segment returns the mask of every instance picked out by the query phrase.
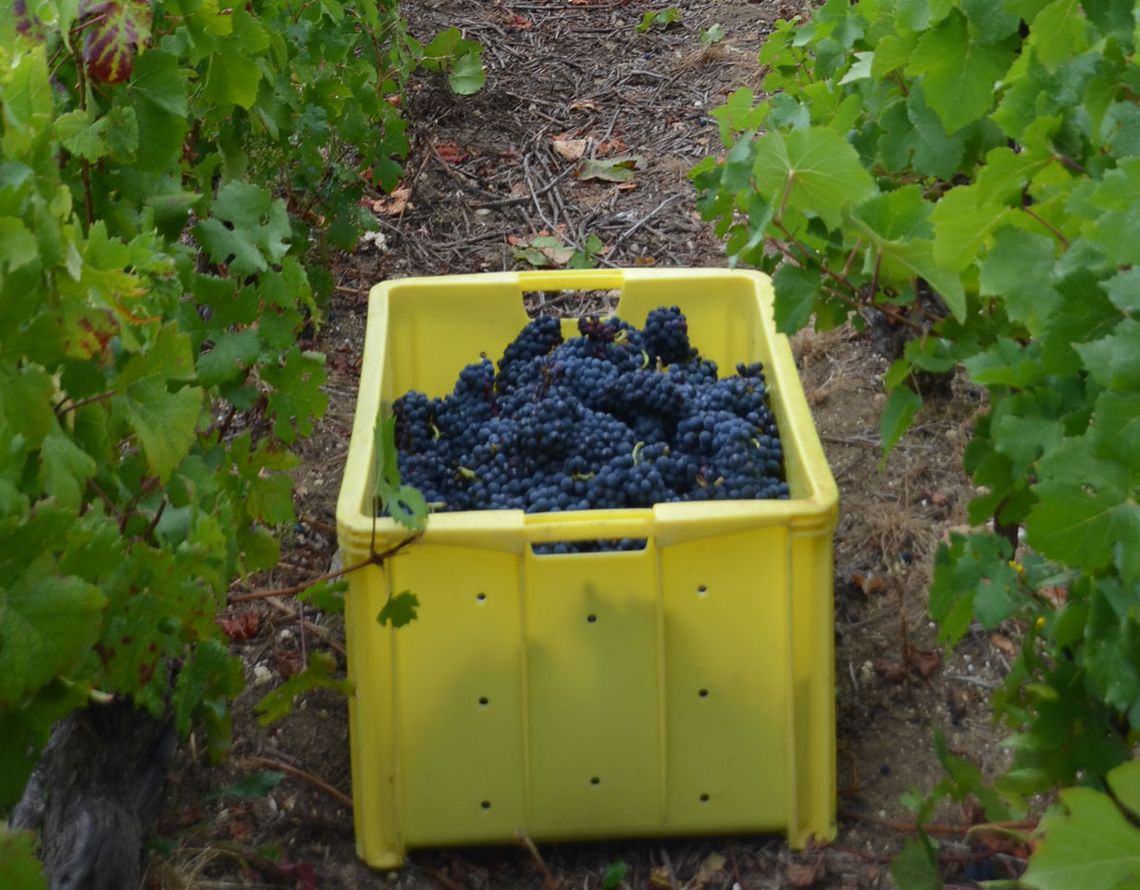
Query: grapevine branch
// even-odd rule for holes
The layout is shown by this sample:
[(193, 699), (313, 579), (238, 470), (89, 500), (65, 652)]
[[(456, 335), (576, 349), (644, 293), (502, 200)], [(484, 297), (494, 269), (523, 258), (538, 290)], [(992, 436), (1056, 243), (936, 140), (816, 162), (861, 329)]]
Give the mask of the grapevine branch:
[(1022, 207), (1021, 210), (1028, 216), (1036, 221), (1045, 228), (1058, 240), (1062, 247), (1067, 249), (1070, 243), (1066, 236), (1056, 227), (1036, 213), (1029, 207)]
[(293, 596), (319, 583), (336, 579), (371, 565), (381, 566), (385, 560), (398, 554), (420, 538), (422, 532), (416, 532), (393, 546), (379, 552), (374, 551), (367, 557), (353, 564), (321, 575), (289, 587), (259, 590), (227, 597), (228, 605), (273, 597)]
[(91, 404), (108, 399), (117, 393), (113, 390), (108, 390), (64, 405), (57, 409), (57, 414), (62, 417), (66, 413), (74, 411)]
[(269, 769), (281, 771), (307, 782), (325, 793), (346, 807), (351, 811), (353, 807), (352, 799), (346, 794), (314, 774), (295, 766), (277, 760), (257, 756), (249, 758), (251, 762)]
[[(824, 292), (855, 309), (867, 307), (876, 310), (895, 322), (909, 327), (920, 334), (926, 333), (924, 328), (908, 317), (899, 313), (891, 307), (871, 302), (864, 302), (858, 298), (858, 289), (845, 277), (822, 264), (806, 262), (795, 254), (784, 244), (777, 239), (769, 238), (766, 242), (792, 261), (802, 266), (812, 265), (819, 269), (821, 273), (852, 292), (853, 296), (831, 287), (825, 287)], [(789, 239), (789, 243), (795, 244), (803, 250), (803, 246), (796, 241), (784, 230)]]

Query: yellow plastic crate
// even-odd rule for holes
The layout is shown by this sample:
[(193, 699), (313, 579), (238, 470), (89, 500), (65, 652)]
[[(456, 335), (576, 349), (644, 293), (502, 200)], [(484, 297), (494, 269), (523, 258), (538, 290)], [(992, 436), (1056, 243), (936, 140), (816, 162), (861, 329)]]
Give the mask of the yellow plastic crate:
[[(619, 289), (619, 315), (640, 327), (652, 308), (677, 304), (688, 317), (691, 342), (729, 374), (738, 362), (763, 361), (784, 446), (791, 500), (663, 504), (637, 509), (527, 515), (517, 510), (433, 514), (422, 540), (385, 564), (351, 574), (346, 609), (348, 670), (356, 685), (349, 709), (357, 851), (373, 867), (398, 867), (409, 847), (513, 841), (520, 831), (539, 841), (706, 833), (785, 832), (794, 847), (834, 836), (835, 768), (832, 541), (837, 515), (837, 490), (818, 440), (786, 338), (773, 330), (771, 281), (757, 273), (716, 269), (628, 269), (488, 274), (395, 280), (371, 291), (359, 400), (336, 518), (345, 565), (367, 558), (373, 540), (380, 551), (404, 536), (391, 520), (370, 517), (374, 423), (396, 397), (413, 387), (435, 397), (449, 392), (461, 368), (483, 353), (495, 359), (526, 323), (522, 293), (566, 289)], [(647, 539), (641, 551), (536, 556), (535, 542), (625, 538)], [(421, 603), (418, 620), (397, 631), (376, 622), (389, 592), (415, 591)]]

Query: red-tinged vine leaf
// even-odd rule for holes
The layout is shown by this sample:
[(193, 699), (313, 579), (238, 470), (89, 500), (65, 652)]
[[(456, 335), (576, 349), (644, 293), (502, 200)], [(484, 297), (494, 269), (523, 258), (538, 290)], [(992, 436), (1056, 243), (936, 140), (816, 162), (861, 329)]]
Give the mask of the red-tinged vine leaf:
[(452, 164), (459, 164), (467, 160), (469, 156), (458, 144), (453, 141), (437, 143), (434, 146), (435, 152), (446, 162)]
[(316, 890), (317, 886), (315, 869), (312, 863), (305, 862), (301, 863), (281, 863), (276, 868), (284, 875), (292, 878), (305, 890)]
[(28, 14), (26, 0), (14, 0), (12, 8), (16, 24), (17, 33), (37, 40), (42, 39), (44, 33), (43, 22), (37, 17), (33, 17)]
[(417, 611), (420, 604), (417, 596), (409, 591), (404, 591), (390, 597), (377, 616), (377, 621), (383, 625), (391, 624), (392, 628), (401, 628), (417, 618)]
[(234, 642), (243, 642), (257, 635), (259, 628), (259, 617), (257, 613), (252, 611), (247, 611), (230, 617), (218, 619), (224, 633)]
[(129, 79), (133, 69), (136, 50), (141, 49), (150, 36), (152, 13), (151, 4), (145, 0), (85, 0), (79, 6), (86, 28), (83, 56), (89, 74), (94, 80), (108, 84), (122, 83)]

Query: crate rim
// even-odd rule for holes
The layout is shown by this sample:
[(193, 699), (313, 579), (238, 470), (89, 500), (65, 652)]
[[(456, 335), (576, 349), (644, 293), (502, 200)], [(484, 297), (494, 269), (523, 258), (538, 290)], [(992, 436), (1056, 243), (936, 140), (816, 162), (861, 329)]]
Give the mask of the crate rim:
[[(669, 502), (643, 508), (528, 514), (521, 510), (460, 511), (432, 514), (421, 537), (437, 543), (476, 544), (519, 550), (532, 543), (606, 537), (624, 538), (693, 539), (711, 517), (745, 529), (765, 525), (785, 525), (794, 531), (811, 532), (835, 526), (838, 508), (838, 489), (815, 431), (794, 423), (791, 430), (780, 428), (781, 438), (793, 438), (805, 465), (809, 497), (784, 500)], [(353, 426), (336, 509), (339, 546), (367, 551), (374, 545), (382, 549), (409, 536), (409, 530), (387, 517), (373, 517), (361, 508), (365, 501), (364, 486), (372, 480), (374, 426), (382, 406), (381, 374), (365, 373), (382, 367), (387, 344), (387, 318), (383, 306), (394, 288), (501, 284), (523, 292), (543, 290), (620, 290), (627, 282), (677, 279), (752, 279), (767, 318), (774, 312), (771, 278), (757, 271), (710, 267), (620, 268), (579, 270), (533, 270), (393, 278), (378, 283), (370, 289), (364, 347)], [(774, 333), (770, 369), (777, 375), (770, 381), (789, 411), (811, 416), (799, 379), (784, 380), (784, 368), (795, 368), (787, 335)], [(776, 361), (777, 352), (786, 352), (787, 361)], [(620, 298), (614, 314), (620, 316)]]

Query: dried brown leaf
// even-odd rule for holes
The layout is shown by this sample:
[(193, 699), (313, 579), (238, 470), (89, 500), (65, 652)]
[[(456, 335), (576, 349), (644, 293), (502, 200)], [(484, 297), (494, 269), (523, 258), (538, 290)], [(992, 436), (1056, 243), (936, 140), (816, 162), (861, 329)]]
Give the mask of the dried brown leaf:
[(588, 139), (555, 139), (552, 144), (554, 151), (563, 158), (567, 160), (574, 161), (580, 160), (584, 156), (589, 144)]
[(796, 863), (788, 863), (788, 880), (792, 887), (799, 888), (809, 888), (815, 886), (826, 874), (826, 863), (824, 857), (818, 856), (813, 863), (802, 864)]

